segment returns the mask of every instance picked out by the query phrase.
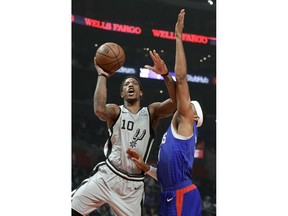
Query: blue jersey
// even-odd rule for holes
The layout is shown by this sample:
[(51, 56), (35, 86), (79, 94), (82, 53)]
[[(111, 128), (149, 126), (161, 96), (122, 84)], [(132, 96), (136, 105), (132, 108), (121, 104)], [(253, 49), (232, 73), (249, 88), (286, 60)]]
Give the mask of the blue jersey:
[(162, 190), (173, 190), (177, 189), (182, 188), (192, 183), (192, 170), (194, 159), (194, 152), (197, 139), (198, 132), (195, 121), (194, 123), (194, 132), (192, 137), (186, 138), (179, 135), (174, 131), (171, 124), (166, 132), (163, 136), (158, 155), (157, 174), (157, 178), (161, 186)]
[(159, 212), (159, 216), (202, 216), (202, 204), (201, 197), (196, 185), (192, 184), (192, 170), (194, 159), (194, 152), (197, 141), (198, 130), (194, 121), (194, 134), (190, 137), (185, 137), (181, 136), (174, 131), (172, 125), (171, 125), (163, 136), (158, 155), (157, 174), (157, 178), (161, 186)]

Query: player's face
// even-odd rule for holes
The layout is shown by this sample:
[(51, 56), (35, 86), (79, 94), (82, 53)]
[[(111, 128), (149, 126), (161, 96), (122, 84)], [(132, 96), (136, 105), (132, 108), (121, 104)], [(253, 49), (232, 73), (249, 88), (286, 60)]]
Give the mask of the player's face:
[(120, 96), (129, 102), (133, 102), (139, 100), (142, 95), (142, 91), (140, 91), (140, 86), (138, 82), (138, 81), (133, 78), (130, 78), (126, 79), (123, 85), (122, 91)]

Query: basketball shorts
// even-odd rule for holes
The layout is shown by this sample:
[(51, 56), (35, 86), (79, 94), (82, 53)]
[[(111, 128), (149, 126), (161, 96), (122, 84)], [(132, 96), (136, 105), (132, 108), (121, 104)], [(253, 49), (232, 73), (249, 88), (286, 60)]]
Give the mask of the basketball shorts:
[(192, 184), (184, 188), (173, 191), (169, 191), (161, 192), (160, 196), (159, 215), (160, 216), (201, 216), (202, 214), (202, 202), (199, 191), (198, 190), (196, 186), (197, 185)]
[(72, 199), (72, 208), (83, 215), (87, 215), (104, 204), (107, 202), (117, 216), (141, 216), (143, 199), (144, 195), (144, 181), (135, 181), (127, 180), (117, 175), (108, 168), (106, 163), (98, 168), (98, 171), (88, 179), (83, 181), (83, 183), (73, 192)]

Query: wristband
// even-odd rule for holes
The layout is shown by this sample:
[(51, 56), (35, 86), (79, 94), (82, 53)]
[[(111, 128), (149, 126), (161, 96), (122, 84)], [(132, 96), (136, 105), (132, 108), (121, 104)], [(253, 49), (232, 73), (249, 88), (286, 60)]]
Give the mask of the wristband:
[(161, 74), (162, 77), (164, 77), (168, 75), (170, 73), (168, 72), (165, 74)]
[(101, 73), (102, 74), (97, 75), (100, 76), (105, 76), (103, 77), (107, 78), (107, 76)]

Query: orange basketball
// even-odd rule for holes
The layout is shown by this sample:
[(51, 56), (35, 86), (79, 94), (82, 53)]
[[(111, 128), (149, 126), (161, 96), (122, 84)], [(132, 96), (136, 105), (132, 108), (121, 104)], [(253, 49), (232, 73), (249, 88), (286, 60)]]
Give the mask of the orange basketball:
[(115, 73), (115, 72), (123, 66), (125, 61), (125, 55), (124, 51), (121, 46), (116, 43), (112, 42), (108, 42), (103, 44), (97, 49), (96, 54), (96, 61), (97, 65), (103, 69), (105, 71), (111, 74)]

